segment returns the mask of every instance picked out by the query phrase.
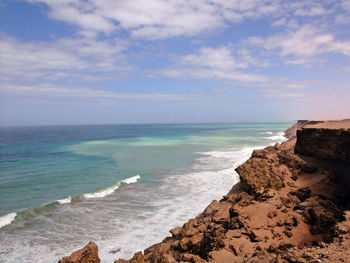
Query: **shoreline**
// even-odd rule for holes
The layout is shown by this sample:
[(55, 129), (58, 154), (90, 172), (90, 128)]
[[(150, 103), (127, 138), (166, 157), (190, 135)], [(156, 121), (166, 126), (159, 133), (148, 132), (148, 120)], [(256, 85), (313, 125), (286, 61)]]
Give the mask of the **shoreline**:
[[(307, 123), (303, 121), (295, 124), (286, 131), (287, 141), (281, 144), (254, 151), (251, 158), (235, 170), (240, 174), (241, 181), (220, 201), (213, 201), (203, 212), (180, 227), (170, 230), (172, 237), (165, 238), (162, 242), (145, 249), (144, 254), (137, 252), (131, 260), (118, 259), (115, 263), (160, 262), (260, 262), (295, 262), (290, 260), (300, 257), (299, 262), (307, 262), (307, 257), (301, 257), (301, 253), (310, 253), (309, 259), (316, 258), (316, 253), (312, 254), (312, 250), (321, 250), (327, 261), (345, 259), (350, 252), (350, 245), (349, 226), (350, 214), (346, 207), (349, 203), (344, 203), (346, 192), (333, 178), (339, 175), (313, 156), (295, 155), (294, 146), (297, 140), (295, 132)], [(93, 254), (98, 256), (97, 247), (94, 243), (89, 243), (86, 247), (73, 253), (71, 257), (64, 257), (59, 263), (72, 262), (86, 262), (80, 257), (83, 252), (93, 262), (100, 262), (98, 257), (89, 257)], [(346, 139), (350, 137), (350, 130), (345, 128)], [(325, 255), (325, 247), (332, 251)], [(319, 133), (323, 128), (312, 128)], [(297, 132), (299, 137), (306, 132)], [(86, 253), (87, 249), (95, 253)], [(71, 262), (72, 257), (77, 260)]]
[[(191, 137), (186, 141), (200, 143), (200, 146), (190, 146), (193, 151), (188, 151), (192, 161), (184, 163), (189, 166), (167, 173), (159, 173), (147, 179), (147, 174), (141, 173), (142, 178), (138, 183), (119, 188), (115, 193), (100, 199), (78, 200), (72, 195), (72, 202), (61, 205), (55, 204), (47, 207), (37, 207), (30, 211), (20, 214), (13, 223), (1, 229), (1, 239), (11, 241), (2, 243), (0, 247), (2, 254), (1, 259), (10, 262), (18, 262), (19, 256), (29, 261), (44, 262), (41, 255), (46, 255), (46, 262), (55, 262), (60, 258), (84, 246), (88, 241), (93, 240), (99, 245), (100, 258), (104, 262), (112, 262), (119, 257), (128, 258), (138, 251), (162, 240), (168, 233), (168, 229), (181, 225), (189, 219), (195, 217), (214, 199), (219, 200), (228, 192), (238, 177), (233, 167), (249, 158), (256, 145), (266, 146), (271, 144), (273, 140), (265, 138), (275, 135), (286, 129), (288, 125), (266, 126), (247, 125), (249, 126), (195, 127), (190, 129), (202, 129), (201, 136)], [(53, 199), (61, 200), (69, 195), (69, 191), (65, 190), (65, 194)], [(39, 231), (40, 235), (30, 236), (31, 231)], [(84, 236), (79, 236), (80, 231), (84, 231)], [(119, 252), (113, 255), (113, 252), (119, 248)], [(208, 141), (208, 146), (202, 146)], [(10, 247), (10, 243), (17, 245)], [(182, 129), (188, 130), (186, 126)], [(28, 246), (25, 242), (30, 242)]]

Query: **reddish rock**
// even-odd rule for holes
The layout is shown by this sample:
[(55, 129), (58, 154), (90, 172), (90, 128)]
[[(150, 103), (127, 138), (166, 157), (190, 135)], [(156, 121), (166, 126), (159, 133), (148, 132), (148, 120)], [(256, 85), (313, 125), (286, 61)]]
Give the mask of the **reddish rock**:
[(98, 249), (97, 245), (93, 242), (89, 242), (85, 247), (72, 253), (70, 256), (63, 257), (62, 259), (57, 262), (61, 263), (100, 263), (100, 260), (98, 256)]
[(127, 262), (134, 263), (143, 263), (145, 262), (144, 257), (142, 254), (142, 252), (137, 252), (133, 257), (133, 258), (128, 261), (121, 259), (114, 261), (114, 263), (123, 263)]
[(233, 252), (226, 249), (222, 249), (218, 251), (213, 251), (210, 255), (212, 259), (212, 262), (221, 263), (230, 263), (234, 262), (235, 256)]
[(272, 219), (274, 217), (277, 215), (277, 211), (270, 211), (267, 216)]
[(178, 236), (181, 232), (182, 228), (181, 227), (177, 227), (169, 231), (172, 235), (174, 237)]
[(232, 206), (230, 203), (224, 202), (220, 205), (220, 206), (217, 211), (213, 217), (213, 221), (216, 223), (222, 223), (226, 221), (230, 218), (230, 210)]
[(302, 170), (306, 162), (291, 152), (292, 151), (282, 150), (278, 147), (273, 147), (271, 146), (264, 149), (254, 151), (251, 158), (236, 169), (237, 173), (240, 175), (241, 185), (244, 190), (251, 194), (262, 194), (265, 190), (270, 188), (278, 190), (285, 186), (286, 179), (291, 178), (295, 181)]

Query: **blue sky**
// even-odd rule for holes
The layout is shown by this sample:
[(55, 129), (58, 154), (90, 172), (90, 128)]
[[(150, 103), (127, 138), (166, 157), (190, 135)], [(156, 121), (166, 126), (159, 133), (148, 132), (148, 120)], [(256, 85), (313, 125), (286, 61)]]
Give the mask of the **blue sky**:
[(350, 0), (303, 1), (253, 0), (129, 0), (0, 0), (0, 125), (92, 124), (111, 123), (230, 122), (266, 122), (289, 121), (297, 119), (336, 119), (350, 117)]

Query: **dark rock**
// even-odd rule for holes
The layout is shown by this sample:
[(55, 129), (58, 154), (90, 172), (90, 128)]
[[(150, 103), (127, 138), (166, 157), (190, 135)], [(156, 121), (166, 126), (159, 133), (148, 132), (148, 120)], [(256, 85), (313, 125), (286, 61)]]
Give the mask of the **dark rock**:
[(108, 252), (111, 254), (115, 254), (121, 251), (121, 248), (115, 248), (117, 249), (113, 249)]
[(288, 238), (289, 236), (289, 238), (293, 236), (291, 231), (286, 230), (283, 232)]
[(295, 153), (324, 159), (333, 159), (346, 161), (350, 161), (350, 130), (334, 129), (310, 128), (304, 128), (301, 130), (297, 131), (297, 141), (295, 147)]
[(317, 171), (317, 167), (314, 165), (305, 165), (303, 169), (304, 172), (309, 173), (313, 173)]
[(311, 194), (311, 189), (308, 187), (303, 187), (305, 188), (300, 188), (296, 191), (291, 191), (290, 194), (298, 197), (301, 202), (303, 202), (307, 199), (310, 198)]

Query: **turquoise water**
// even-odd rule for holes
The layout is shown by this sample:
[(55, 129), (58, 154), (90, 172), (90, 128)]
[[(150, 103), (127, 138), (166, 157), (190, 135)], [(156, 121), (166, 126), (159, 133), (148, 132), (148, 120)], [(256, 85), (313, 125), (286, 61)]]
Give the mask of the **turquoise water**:
[[(129, 256), (135, 251), (160, 240), (173, 225), (181, 224), (204, 208), (212, 199), (219, 198), (228, 191), (237, 180), (237, 175), (233, 168), (249, 156), (253, 148), (265, 146), (283, 140), (282, 133), (291, 124), (253, 124), (149, 125), (113, 125), (32, 127), (0, 128), (0, 262), (21, 262), (21, 258), (26, 258), (26, 262), (56, 262), (58, 258), (83, 245), (91, 239), (99, 241), (103, 262), (110, 262), (114, 259), (123, 256)], [(143, 236), (146, 231), (154, 232), (158, 226), (160, 230), (152, 238)], [(121, 251), (117, 256), (108, 252), (119, 244)], [(140, 237), (137, 242), (130, 239), (128, 234), (132, 232)], [(35, 255), (34, 251), (48, 255), (45, 260)], [(148, 225), (149, 229), (137, 229), (136, 224)]]

